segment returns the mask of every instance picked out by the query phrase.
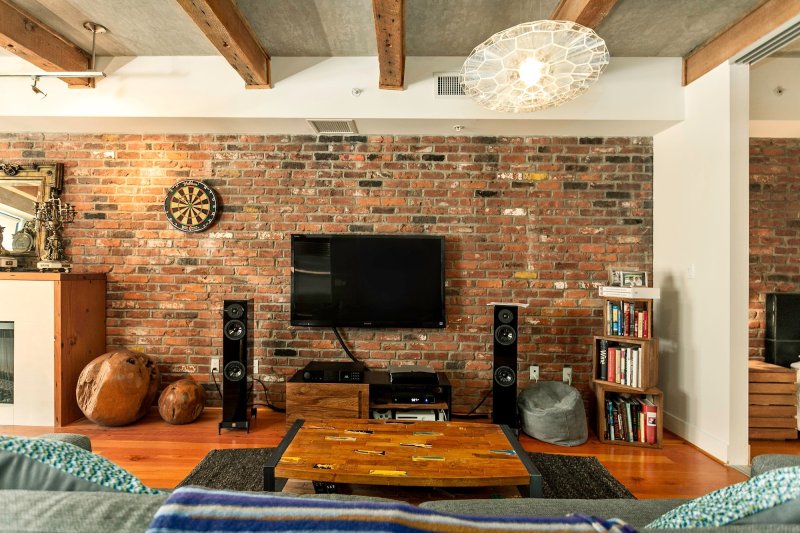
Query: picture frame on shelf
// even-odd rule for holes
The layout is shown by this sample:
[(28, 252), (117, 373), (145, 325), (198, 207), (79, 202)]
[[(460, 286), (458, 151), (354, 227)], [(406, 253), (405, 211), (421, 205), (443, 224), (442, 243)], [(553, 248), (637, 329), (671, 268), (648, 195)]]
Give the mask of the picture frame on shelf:
[(611, 268), (609, 271), (609, 286), (616, 287), (645, 287), (649, 286), (647, 272), (624, 269)]
[(648, 279), (647, 272), (643, 271), (623, 271), (621, 274), (621, 286), (626, 287), (648, 287)]
[(648, 287), (647, 272), (640, 270), (625, 270), (613, 268), (608, 269), (608, 287)]

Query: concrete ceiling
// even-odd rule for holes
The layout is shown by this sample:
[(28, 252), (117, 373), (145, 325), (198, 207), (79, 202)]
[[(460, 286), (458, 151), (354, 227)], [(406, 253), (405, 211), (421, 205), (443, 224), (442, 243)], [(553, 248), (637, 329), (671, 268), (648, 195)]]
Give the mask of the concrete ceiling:
[[(94, 21), (107, 27), (109, 32), (97, 39), (98, 56), (161, 56), (214, 55), (218, 53), (175, 0), (8, 0), (40, 20), (87, 50), (91, 47), (91, 34), (83, 28), (84, 21)], [(371, 0), (234, 0), (271, 56), (366, 56), (377, 55)], [(763, 0), (620, 0), (597, 30), (606, 41), (613, 57), (683, 56), (739, 19)], [(466, 56), (477, 45), (496, 32), (522, 22), (548, 17), (558, 0), (405, 0), (406, 52), (408, 56)]]

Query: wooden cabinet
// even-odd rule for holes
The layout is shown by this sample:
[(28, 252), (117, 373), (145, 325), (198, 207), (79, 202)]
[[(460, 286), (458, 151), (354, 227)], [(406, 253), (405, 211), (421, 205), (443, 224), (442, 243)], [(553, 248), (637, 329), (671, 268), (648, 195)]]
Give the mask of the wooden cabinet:
[(327, 383), (303, 382), (299, 379), (295, 380), (297, 375), (286, 383), (286, 416), (287, 424), (291, 424), (298, 419), (303, 419), (307, 421), (322, 421), (333, 418), (369, 418), (369, 385), (364, 383)]
[(13, 403), (0, 404), (0, 424), (47, 426), (63, 426), (83, 417), (76, 399), (77, 380), (86, 364), (106, 351), (106, 279), (104, 274), (45, 273), (31, 272), (2, 272), (0, 278), (0, 322), (6, 323), (13, 336)]
[(754, 439), (789, 440), (797, 439), (796, 374), (795, 370), (755, 360), (749, 360), (749, 438)]
[[(604, 297), (603, 335), (594, 337), (592, 350), (593, 358), (593, 383), (597, 405), (597, 435), (602, 442), (660, 448), (663, 434), (663, 393), (658, 388), (658, 340), (653, 337), (653, 303), (652, 299), (612, 297)], [(643, 442), (638, 438), (646, 433), (646, 415), (649, 411), (651, 419), (655, 416), (655, 441)]]

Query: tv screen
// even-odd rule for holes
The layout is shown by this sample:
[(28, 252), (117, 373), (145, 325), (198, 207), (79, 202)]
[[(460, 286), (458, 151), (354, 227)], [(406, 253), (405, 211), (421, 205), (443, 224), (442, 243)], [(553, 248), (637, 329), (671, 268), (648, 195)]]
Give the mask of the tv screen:
[(446, 326), (444, 296), (444, 238), (439, 236), (331, 235), (304, 235), (292, 234), (291, 324), (301, 326), (397, 327), (442, 328)]

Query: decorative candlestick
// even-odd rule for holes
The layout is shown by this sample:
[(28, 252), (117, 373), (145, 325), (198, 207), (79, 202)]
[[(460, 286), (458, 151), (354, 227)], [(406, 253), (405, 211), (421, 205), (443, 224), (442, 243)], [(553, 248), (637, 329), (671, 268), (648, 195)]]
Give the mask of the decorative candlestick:
[(63, 270), (68, 273), (71, 267), (64, 253), (62, 232), (64, 224), (73, 222), (76, 214), (74, 207), (67, 203), (62, 202), (56, 191), (51, 189), (50, 198), (42, 202), (35, 202), (35, 217), (45, 231), (45, 238), (44, 249), (37, 265), (38, 269), (42, 271), (52, 270), (56, 271)]
[(5, 229), (3, 226), (0, 226), (0, 268), (4, 269), (9, 270), (17, 266), (17, 260), (11, 257), (7, 256), (8, 252), (7, 251), (2, 244), (3, 240), (3, 233)]

